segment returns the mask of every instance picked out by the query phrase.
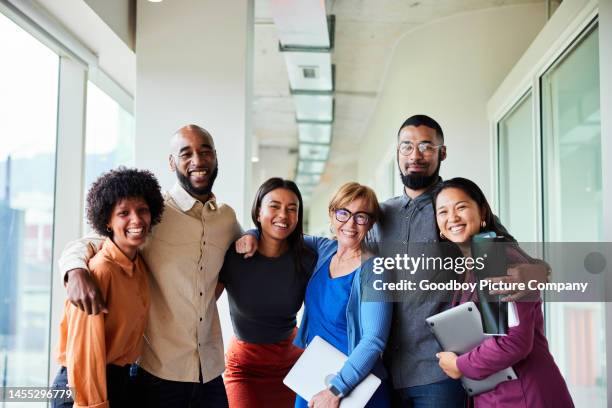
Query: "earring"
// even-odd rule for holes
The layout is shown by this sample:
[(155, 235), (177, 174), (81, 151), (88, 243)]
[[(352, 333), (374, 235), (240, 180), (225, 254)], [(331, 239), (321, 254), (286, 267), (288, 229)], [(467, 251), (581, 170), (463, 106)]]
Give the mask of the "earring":
[(481, 228), (485, 228), (487, 224), (486, 225), (486, 221), (483, 220), (481, 223)]
[(445, 239), (446, 237), (442, 234), (444, 233), (440, 232), (439, 235), (441, 239)]
[(329, 226), (329, 230), (332, 235), (336, 234), (335, 233), (334, 229), (332, 224), (330, 222)]
[(106, 228), (106, 232), (111, 233), (112, 231), (112, 229), (111, 228), (107, 226)]

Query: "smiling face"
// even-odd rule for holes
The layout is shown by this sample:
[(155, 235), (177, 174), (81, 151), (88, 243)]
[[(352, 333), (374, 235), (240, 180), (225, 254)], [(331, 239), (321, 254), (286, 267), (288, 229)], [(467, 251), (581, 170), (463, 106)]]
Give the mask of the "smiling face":
[(483, 219), (483, 211), (478, 205), (469, 195), (459, 188), (446, 188), (438, 194), (436, 201), (436, 214), (437, 224), (441, 233), (449, 240), (455, 243), (464, 243), (469, 242), (472, 236), (479, 233)]
[(298, 221), (299, 200), (295, 193), (285, 188), (277, 188), (267, 193), (262, 199), (258, 214), (257, 221), (260, 223), (262, 232), (265, 238), (282, 241), (286, 240), (295, 229), (297, 225)]
[[(421, 152), (418, 147), (419, 144), (424, 143), (433, 146), (438, 146), (443, 143), (442, 139), (437, 135), (436, 130), (423, 125), (419, 126), (415, 126), (409, 125), (402, 128), (399, 133), (398, 138), (398, 144), (397, 159), (402, 178), (403, 184), (408, 188), (416, 190), (428, 187), (438, 179), (438, 175), (441, 163), (446, 157), (446, 148), (443, 146), (433, 151), (429, 151)], [(411, 153), (407, 155), (403, 155), (400, 151), (403, 144), (411, 144), (413, 148)]]
[(146, 201), (140, 197), (121, 199), (114, 207), (107, 225), (112, 231), (112, 240), (123, 253), (131, 259), (133, 259), (138, 248), (144, 244), (151, 224), (151, 215), (149, 207)]
[(176, 172), (178, 180), (184, 189), (193, 196), (198, 197), (210, 194), (218, 171), (216, 152), (214, 148), (214, 143), (211, 136), (200, 128), (188, 126), (181, 129), (175, 136), (173, 140), (172, 147), (173, 153), (169, 156), (171, 170)]
[[(339, 246), (343, 246), (349, 248), (359, 248), (367, 233), (372, 226), (372, 221), (370, 221), (364, 225), (360, 225), (355, 222), (355, 216), (351, 216), (348, 221), (342, 222), (337, 220), (335, 213), (330, 214), (330, 215), (335, 236), (337, 237)], [(367, 206), (366, 201), (362, 198), (358, 198), (341, 207), (347, 210), (352, 214), (361, 213), (368, 213), (372, 210)]]

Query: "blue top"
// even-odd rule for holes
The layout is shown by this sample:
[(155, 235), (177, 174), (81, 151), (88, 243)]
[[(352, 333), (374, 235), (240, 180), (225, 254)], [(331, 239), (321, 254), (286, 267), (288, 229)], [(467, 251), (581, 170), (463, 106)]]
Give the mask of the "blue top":
[(322, 271), (310, 280), (307, 287), (304, 305), (310, 317), (310, 325), (308, 335), (308, 343), (317, 335), (344, 353), (348, 355), (348, 344), (346, 310), (353, 279), (355, 272), (336, 278), (330, 278), (330, 257), (322, 267)]
[[(368, 267), (372, 262), (367, 262), (354, 271), (345, 310), (347, 343), (347, 353), (349, 357), (339, 372), (329, 382), (345, 395), (351, 391), (371, 372), (382, 379), (386, 378), (386, 373), (382, 364), (381, 355), (385, 347), (390, 327), (392, 314), (392, 304), (384, 302), (361, 302), (361, 284), (369, 284), (369, 279), (375, 276)], [(311, 281), (321, 279), (321, 275), (329, 276), (329, 264), (332, 257), (337, 251), (338, 243), (336, 241), (321, 237), (304, 236), (305, 244), (318, 252), (318, 259)], [(304, 311), (298, 333), (294, 342), (297, 346), (305, 348), (311, 339), (316, 335), (315, 328), (317, 324), (312, 322), (320, 319), (320, 316), (315, 316), (315, 309), (306, 307)], [(320, 300), (316, 298), (312, 299), (307, 288), (305, 303), (310, 304)]]

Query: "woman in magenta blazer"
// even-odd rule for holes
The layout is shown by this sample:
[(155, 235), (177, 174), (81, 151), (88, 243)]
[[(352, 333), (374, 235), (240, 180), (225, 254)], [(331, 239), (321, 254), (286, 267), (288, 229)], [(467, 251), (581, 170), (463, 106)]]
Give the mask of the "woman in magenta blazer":
[[(544, 334), (544, 323), (541, 298), (537, 295), (535, 299), (515, 303), (519, 321), (518, 326), (509, 328), (507, 336), (489, 337), (473, 350), (460, 356), (450, 352), (442, 352), (437, 354), (441, 368), (451, 377), (457, 379), (463, 376), (477, 380), (483, 379), (500, 370), (512, 366), (517, 374), (519, 379), (502, 382), (494, 389), (474, 397), (475, 407), (530, 407), (550, 407), (561, 408), (574, 406), (566, 384), (548, 348), (548, 344)], [(471, 256), (470, 242), (473, 236), (483, 231), (492, 231), (499, 235), (505, 235), (509, 242), (514, 242), (513, 238), (503, 233), (496, 220), (484, 195), (478, 186), (469, 180), (461, 178), (455, 178), (442, 183), (434, 193), (433, 203), (441, 239), (455, 243), (466, 257)], [(534, 261), (516, 245), (508, 245), (506, 253), (509, 263), (526, 263)], [(476, 293), (462, 292), (456, 294), (461, 303), (478, 300)], [(469, 271), (466, 280), (474, 279)]]

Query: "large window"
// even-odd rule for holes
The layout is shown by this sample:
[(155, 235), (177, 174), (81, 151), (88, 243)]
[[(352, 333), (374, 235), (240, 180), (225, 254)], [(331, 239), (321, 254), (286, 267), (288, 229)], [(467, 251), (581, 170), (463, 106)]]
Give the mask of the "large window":
[(537, 215), (535, 167), (535, 149), (533, 129), (533, 122), (532, 95), (529, 91), (515, 106), (511, 111), (502, 118), (498, 124), (499, 164), (499, 186), (500, 216), (504, 223), (509, 227), (512, 234), (518, 241), (527, 242), (535, 242), (537, 238)]
[(51, 348), (49, 344), (50, 304), (52, 265), (56, 147), (56, 126), (58, 91), (59, 57), (0, 13), (0, 53), (2, 60), (0, 67), (0, 111), (2, 115), (0, 122), (0, 386), (47, 385), (47, 374)]
[[(55, 350), (65, 291), (54, 271), (54, 262), (66, 242), (79, 236), (83, 190), (102, 172), (120, 165), (133, 166), (134, 152), (134, 122), (129, 108), (132, 98), (96, 66), (95, 56), (88, 55), (84, 47), (76, 47), (77, 53), (57, 39), (65, 35), (67, 44), (79, 44), (52, 21), (41, 17), (43, 27), (36, 25), (22, 10), (0, 4), (0, 53), (3, 57), (0, 66), (0, 233), (0, 387), (46, 386), (56, 373)], [(89, 74), (101, 88), (85, 81)], [(26, 406), (46, 406), (46, 403), (25, 403)], [(49, 32), (60, 33), (50, 37)]]
[[(539, 90), (538, 95), (531, 91), (518, 101), (497, 123), (500, 219), (520, 241), (537, 241), (540, 236), (547, 242), (598, 242), (603, 239), (602, 168), (599, 78), (599, 31), (595, 23), (582, 32), (546, 70), (540, 77), (534, 77), (532, 89)], [(547, 302), (545, 307), (546, 333), (552, 353), (569, 387), (576, 406), (606, 407), (606, 360), (604, 303), (590, 302), (575, 303), (563, 302)], [(550, 244), (544, 257), (551, 264), (553, 280), (572, 279), (559, 275), (577, 260)]]
[[(586, 33), (580, 41), (543, 75), (541, 80), (542, 96), (542, 130), (544, 217), (544, 239), (550, 242), (597, 242), (602, 240), (603, 230), (602, 179), (598, 29), (594, 28)], [(576, 406), (606, 406), (605, 330), (604, 303), (547, 303), (547, 332), (552, 350), (575, 399)], [(562, 253), (550, 258), (551, 268), (569, 263), (573, 259), (566, 259), (567, 255)]]
[(134, 123), (133, 116), (123, 108), (112, 98), (89, 80), (87, 88), (86, 133), (85, 180), (84, 190), (86, 194), (92, 182), (104, 172), (122, 165), (130, 167), (134, 165)]

